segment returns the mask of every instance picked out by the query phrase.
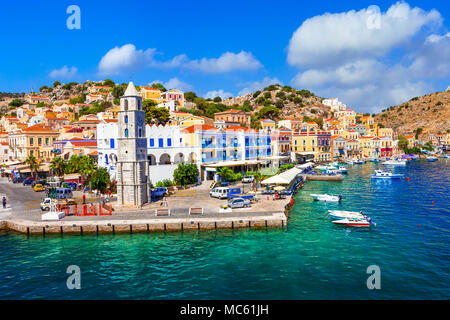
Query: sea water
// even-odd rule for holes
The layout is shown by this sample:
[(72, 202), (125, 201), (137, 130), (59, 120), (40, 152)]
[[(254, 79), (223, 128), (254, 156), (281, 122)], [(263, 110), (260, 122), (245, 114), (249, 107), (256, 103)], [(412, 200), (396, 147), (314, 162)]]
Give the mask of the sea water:
[[(377, 163), (368, 163), (364, 165), (347, 165), (349, 172), (342, 182), (310, 181), (296, 194), (287, 229), (254, 230), (250, 229), (167, 233), (97, 235), (60, 235), (30, 236), (9, 232), (0, 233), (0, 299), (332, 299), (450, 299), (449, 259), (450, 233), (449, 158), (430, 163), (423, 160), (409, 161), (407, 166), (388, 169), (405, 175), (401, 180), (381, 180), (370, 179), (373, 170), (383, 166)], [(360, 229), (334, 225), (326, 212), (330, 209), (362, 211), (373, 219), (377, 227)], [(80, 289), (69, 290), (67, 284), (67, 268), (72, 265), (80, 267)], [(343, 196), (342, 203), (326, 203), (313, 201), (310, 193), (324, 193)], [(379, 266), (380, 289), (368, 289), (367, 280), (372, 274), (366, 270), (371, 266)]]

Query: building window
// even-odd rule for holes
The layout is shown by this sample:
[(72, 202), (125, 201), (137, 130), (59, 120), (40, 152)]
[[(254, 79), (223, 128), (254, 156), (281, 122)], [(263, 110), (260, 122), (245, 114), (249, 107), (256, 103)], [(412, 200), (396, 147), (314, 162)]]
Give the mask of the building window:
[(38, 138), (38, 145), (41, 145), (42, 143), (42, 138)]
[(150, 147), (154, 147), (154, 140), (152, 137), (150, 140), (149, 138)]
[(128, 111), (128, 101), (126, 98), (124, 101), (124, 110), (127, 111)]
[(128, 135), (128, 129), (125, 129), (125, 136), (127, 139)]
[(48, 145), (49, 145), (49, 138), (45, 138), (45, 144)]
[(34, 145), (34, 138), (30, 138), (29, 141), (30, 145)]
[(128, 123), (128, 117), (129, 116), (125, 115), (124, 120), (125, 123)]
[(170, 147), (172, 146), (171, 139), (172, 138), (168, 138), (167, 141), (167, 146)]
[(160, 149), (161, 148), (163, 147), (163, 138), (159, 138), (158, 141)]
[(141, 137), (142, 135), (142, 130), (140, 127), (138, 130), (138, 136)]
[(111, 149), (115, 148), (115, 141), (112, 137), (110, 140), (110, 147)]

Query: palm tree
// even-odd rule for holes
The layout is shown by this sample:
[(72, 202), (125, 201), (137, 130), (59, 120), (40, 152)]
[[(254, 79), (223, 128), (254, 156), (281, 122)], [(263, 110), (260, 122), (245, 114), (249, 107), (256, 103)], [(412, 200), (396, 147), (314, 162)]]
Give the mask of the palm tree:
[(226, 167), (223, 167), (219, 168), (217, 173), (218, 173), (221, 178), (221, 179), (224, 183), (226, 181), (232, 176), (233, 172), (230, 168)]
[(32, 155), (31, 154), (26, 158), (25, 163), (30, 166), (30, 170), (34, 177), (36, 178), (37, 173), (39, 168), (39, 163), (37, 159)]
[(63, 176), (65, 171), (66, 165), (65, 161), (60, 157), (55, 157), (55, 158), (51, 160), (50, 168), (56, 176), (60, 177)]

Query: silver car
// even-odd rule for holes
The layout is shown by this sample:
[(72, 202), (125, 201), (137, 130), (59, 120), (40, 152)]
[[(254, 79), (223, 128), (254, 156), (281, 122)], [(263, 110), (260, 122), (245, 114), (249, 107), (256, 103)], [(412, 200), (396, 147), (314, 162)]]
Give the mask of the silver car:
[(234, 208), (239, 208), (250, 207), (251, 205), (250, 201), (246, 199), (240, 198), (233, 198), (235, 199), (231, 199), (227, 204), (229, 207)]

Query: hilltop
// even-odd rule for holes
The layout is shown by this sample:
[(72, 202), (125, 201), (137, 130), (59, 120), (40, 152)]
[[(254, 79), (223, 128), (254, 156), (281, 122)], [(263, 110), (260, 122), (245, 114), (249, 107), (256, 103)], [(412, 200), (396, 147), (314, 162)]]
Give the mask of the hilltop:
[(415, 97), (408, 101), (397, 106), (393, 106), (384, 110), (375, 116), (375, 121), (385, 127), (390, 127), (400, 133), (413, 133), (418, 129), (422, 132), (421, 137), (425, 137), (430, 133), (445, 133), (450, 132), (450, 91), (445, 91), (425, 95), (421, 97)]

